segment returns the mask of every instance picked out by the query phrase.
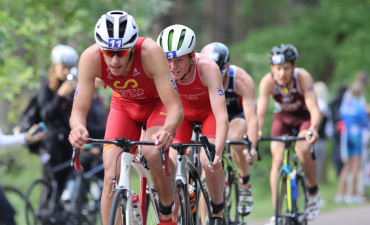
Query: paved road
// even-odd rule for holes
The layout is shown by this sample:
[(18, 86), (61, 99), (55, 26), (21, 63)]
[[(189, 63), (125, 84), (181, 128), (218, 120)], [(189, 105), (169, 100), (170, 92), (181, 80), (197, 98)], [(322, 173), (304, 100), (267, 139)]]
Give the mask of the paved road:
[[(344, 206), (341, 208), (336, 209), (332, 211), (326, 212), (322, 212), (317, 219), (309, 223), (309, 225), (370, 225), (370, 204), (359, 206)], [(265, 219), (264, 221), (250, 222), (249, 221), (248, 225), (264, 225), (270, 219)]]

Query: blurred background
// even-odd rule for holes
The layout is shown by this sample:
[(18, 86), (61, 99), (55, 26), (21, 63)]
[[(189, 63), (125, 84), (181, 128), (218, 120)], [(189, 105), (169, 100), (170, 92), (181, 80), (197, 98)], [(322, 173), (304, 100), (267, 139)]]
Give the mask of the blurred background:
[[(340, 86), (350, 86), (359, 71), (364, 70), (370, 73), (370, 0), (282, 0), (278, 1), (264, 0), (127, 0), (120, 1), (106, 0), (1, 0), (0, 5), (0, 122), (3, 133), (11, 133), (12, 128), (17, 124), (19, 116), (27, 103), (31, 92), (40, 87), (40, 78), (46, 76), (51, 63), (50, 52), (56, 44), (67, 44), (73, 46), (81, 54), (83, 50), (95, 42), (93, 33), (95, 24), (101, 15), (108, 11), (117, 9), (126, 11), (134, 17), (140, 28), (140, 35), (150, 37), (155, 40), (160, 32), (166, 27), (173, 24), (183, 24), (193, 29), (197, 37), (196, 51), (199, 52), (206, 43), (217, 41), (225, 43), (230, 49), (232, 63), (244, 68), (253, 78), (257, 88), (260, 78), (270, 70), (267, 55), (272, 47), (281, 43), (291, 43), (299, 50), (297, 65), (309, 71), (315, 80), (325, 82), (329, 91), (329, 102), (334, 98)], [(335, 194), (337, 177), (330, 165), (331, 144), (329, 140), (327, 152), (329, 165), (323, 183), (326, 183), (327, 193), (334, 195), (323, 199), (332, 200)], [(251, 179), (268, 176), (270, 163), (269, 150), (263, 150), (262, 161), (252, 166)], [(268, 179), (261, 179), (255, 184), (263, 186), (259, 195), (265, 198), (266, 206), (270, 207)], [(370, 88), (364, 91), (366, 99), (370, 99)], [(109, 99), (110, 91), (103, 91), (104, 95)], [(252, 216), (260, 216), (257, 211)], [(270, 127), (267, 120), (266, 129)]]

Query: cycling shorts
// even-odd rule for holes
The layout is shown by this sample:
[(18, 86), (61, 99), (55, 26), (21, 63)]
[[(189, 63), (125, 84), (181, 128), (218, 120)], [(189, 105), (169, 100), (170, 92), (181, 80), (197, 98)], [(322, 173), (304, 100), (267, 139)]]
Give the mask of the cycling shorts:
[(201, 123), (202, 127), (201, 130), (201, 134), (207, 136), (207, 138), (215, 138), (216, 130), (216, 120), (212, 111), (210, 108), (207, 108), (202, 110), (196, 109), (198, 110), (192, 109), (188, 111), (185, 107), (184, 109), (184, 115), (185, 115), (184, 119), (177, 130), (174, 139), (173, 143), (190, 143), (193, 132), (193, 127), (192, 122), (197, 122)]
[[(119, 97), (112, 96), (110, 111), (107, 120), (106, 130), (104, 139), (113, 140), (118, 137), (123, 137), (129, 139), (133, 141), (137, 141), (140, 139), (141, 131), (143, 124), (146, 123), (146, 130), (153, 126), (163, 126), (166, 118), (167, 112), (165, 107), (159, 98), (156, 100), (146, 103), (140, 103), (131, 101), (123, 100), (123, 98)], [(115, 146), (106, 144), (103, 150), (104, 151), (113, 146)], [(133, 151), (135, 149), (130, 149)]]
[(229, 121), (230, 122), (235, 119), (238, 118), (244, 119), (245, 121), (245, 117), (244, 112), (242, 112), (237, 114), (233, 114), (229, 113), (228, 115)]
[(301, 111), (299, 112), (295, 112), (291, 113), (287, 112), (281, 112), (275, 113), (273, 114), (273, 118), (271, 130), (271, 137), (282, 136), (280, 135), (288, 134), (292, 135), (292, 130), (297, 130), (299, 131), (307, 129), (310, 127), (310, 115), (308, 111)]

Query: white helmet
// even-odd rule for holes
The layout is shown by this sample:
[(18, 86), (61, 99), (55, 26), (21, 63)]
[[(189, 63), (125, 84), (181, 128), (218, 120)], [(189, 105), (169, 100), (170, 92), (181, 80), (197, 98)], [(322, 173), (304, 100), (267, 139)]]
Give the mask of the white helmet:
[(54, 64), (61, 64), (69, 66), (77, 66), (79, 58), (79, 56), (76, 50), (70, 46), (66, 45), (56, 45), (52, 50), (51, 55), (51, 59)]
[(191, 53), (194, 49), (196, 42), (196, 38), (194, 32), (189, 28), (183, 25), (176, 24), (168, 27), (163, 30), (160, 34), (157, 39), (157, 43), (161, 46), (166, 54), (166, 58), (174, 58), (182, 56)]
[(96, 44), (97, 42), (102, 49), (113, 50), (117, 50), (130, 49), (134, 47), (138, 38), (139, 34), (139, 29), (133, 17), (125, 12), (123, 11), (110, 11), (100, 17), (100, 19), (97, 21), (94, 33)]

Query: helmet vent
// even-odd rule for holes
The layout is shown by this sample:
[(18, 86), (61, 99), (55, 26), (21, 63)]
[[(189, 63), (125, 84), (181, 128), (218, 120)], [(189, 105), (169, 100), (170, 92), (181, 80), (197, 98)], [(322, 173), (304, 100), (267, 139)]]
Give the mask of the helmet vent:
[(106, 20), (108, 34), (110, 38), (111, 36), (111, 39), (114, 35), (113, 30), (114, 28), (113, 23), (108, 20)]
[(192, 45), (194, 40), (194, 36), (193, 36), (190, 43), (188, 47), (189, 49)]
[(129, 41), (125, 43), (125, 44), (134, 42), (137, 36), (137, 34), (133, 35)]
[(103, 42), (103, 43), (107, 44), (107, 42), (103, 40), (99, 34), (97, 33), (96, 32), (96, 36), (99, 42)]
[(186, 33), (186, 29), (182, 29), (181, 34), (179, 40), (178, 47), (177, 45), (177, 49), (178, 51), (181, 47), (183, 43), (185, 36)]
[(127, 22), (127, 20), (123, 21), (121, 24), (120, 22), (119, 29), (119, 38), (123, 38), (126, 28)]

